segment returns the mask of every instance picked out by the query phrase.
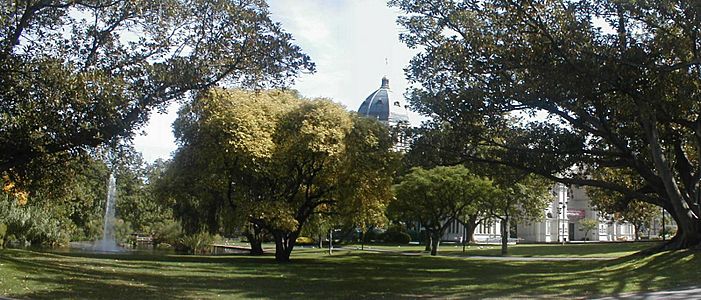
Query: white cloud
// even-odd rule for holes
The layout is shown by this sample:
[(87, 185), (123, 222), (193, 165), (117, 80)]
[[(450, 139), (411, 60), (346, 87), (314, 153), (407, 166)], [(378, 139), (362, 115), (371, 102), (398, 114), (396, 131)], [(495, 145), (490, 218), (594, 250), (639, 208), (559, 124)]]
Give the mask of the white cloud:
[[(415, 52), (398, 41), (400, 26), (396, 24), (397, 10), (386, 6), (385, 1), (379, 0), (268, 0), (272, 19), (281, 23), (284, 29), (292, 34), (296, 43), (310, 56), (317, 66), (317, 73), (304, 75), (298, 79), (294, 87), (307, 97), (327, 97), (346, 106), (350, 110), (356, 110), (367, 96), (380, 86), (381, 78), (387, 76), (395, 96), (402, 97), (408, 84), (402, 72)], [(170, 125), (176, 117), (177, 105), (172, 105), (166, 115), (154, 114), (145, 130), (148, 135), (135, 138), (136, 148), (144, 153), (144, 157), (150, 161), (159, 158), (168, 158), (171, 152), (176, 149)], [(421, 119), (417, 114), (410, 114), (411, 121), (417, 126)]]

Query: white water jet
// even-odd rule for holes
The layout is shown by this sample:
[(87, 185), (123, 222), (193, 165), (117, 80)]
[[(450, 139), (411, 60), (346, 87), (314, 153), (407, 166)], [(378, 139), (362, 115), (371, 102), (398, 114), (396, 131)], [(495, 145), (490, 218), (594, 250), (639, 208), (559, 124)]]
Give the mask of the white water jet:
[(111, 172), (107, 187), (107, 202), (106, 200), (103, 228), (103, 236), (101, 240), (96, 243), (96, 250), (110, 252), (115, 252), (123, 250), (116, 244), (114, 225), (115, 227), (115, 213), (116, 191), (116, 180), (114, 174)]

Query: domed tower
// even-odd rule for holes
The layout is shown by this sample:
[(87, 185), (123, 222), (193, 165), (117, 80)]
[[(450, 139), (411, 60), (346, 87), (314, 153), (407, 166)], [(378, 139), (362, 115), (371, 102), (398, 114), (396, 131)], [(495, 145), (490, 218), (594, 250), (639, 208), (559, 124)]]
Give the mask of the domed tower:
[(395, 97), (389, 87), (389, 80), (383, 76), (380, 88), (370, 94), (360, 106), (357, 112), (362, 116), (376, 119), (389, 126), (390, 131), (395, 141), (395, 149), (401, 151), (408, 150), (409, 142), (407, 135), (407, 130), (410, 126), (407, 109), (407, 105), (404, 104), (403, 101)]

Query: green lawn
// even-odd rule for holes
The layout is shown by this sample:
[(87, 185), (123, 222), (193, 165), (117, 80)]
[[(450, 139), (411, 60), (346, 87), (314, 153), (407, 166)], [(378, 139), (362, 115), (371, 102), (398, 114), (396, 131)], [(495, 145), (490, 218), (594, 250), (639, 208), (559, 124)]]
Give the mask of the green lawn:
[[(616, 258), (633, 254), (642, 250), (658, 245), (658, 242), (638, 242), (634, 243), (620, 242), (615, 243), (595, 243), (573, 244), (526, 244), (508, 245), (509, 256), (522, 257), (581, 257)], [(462, 252), (462, 245), (454, 244), (442, 244), (439, 248), (439, 254), (449, 255), (470, 256), (500, 256), (501, 245), (470, 245), (466, 247), (466, 252)], [(370, 244), (363, 247), (368, 250), (374, 249), (388, 251), (395, 251), (413, 253), (420, 253), (424, 252), (424, 246), (420, 245), (382, 245)], [(346, 248), (359, 248), (361, 245), (347, 245)]]
[[(689, 251), (669, 252), (647, 257), (628, 256), (606, 261), (501, 261), (468, 259), (453, 257), (406, 256), (389, 253), (371, 253), (354, 250), (336, 251), (332, 257), (317, 249), (298, 249), (293, 255), (293, 263), (277, 264), (270, 255), (262, 257), (232, 256), (190, 256), (112, 255), (47, 253), (24, 250), (0, 250), (0, 295), (18, 298), (44, 299), (69, 298), (128, 298), (135, 299), (171, 297), (181, 298), (378, 298), (457, 297), (461, 298), (550, 296), (571, 297), (666, 289), (701, 284), (700, 252)], [(544, 245), (548, 248), (562, 245)]]

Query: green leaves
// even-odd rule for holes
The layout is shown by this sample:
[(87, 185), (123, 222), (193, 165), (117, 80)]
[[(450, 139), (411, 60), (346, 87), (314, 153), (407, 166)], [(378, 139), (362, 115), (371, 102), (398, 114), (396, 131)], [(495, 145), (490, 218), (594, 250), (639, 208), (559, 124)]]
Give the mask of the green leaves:
[(455, 218), (466, 214), (470, 211), (478, 209), (484, 199), (494, 197), (496, 193), (491, 181), (480, 177), (473, 174), (462, 165), (448, 167), (437, 167), (427, 170), (420, 168), (415, 168), (401, 179), (400, 183), (395, 186), (396, 201), (391, 203), (390, 211), (404, 220), (419, 220), (423, 225), (431, 230), (438, 230), (444, 223), (448, 223)]
[[(568, 184), (595, 186), (621, 194), (621, 199), (636, 199), (661, 205), (674, 213), (688, 234), (694, 231), (693, 244), (701, 241), (701, 222), (690, 215), (701, 215), (701, 207), (689, 205), (699, 199), (701, 130), (701, 63), (697, 49), (701, 45), (699, 7), (682, 1), (460, 1), (397, 0), (389, 2), (407, 13), (399, 21), (408, 31), (400, 38), (410, 46), (422, 51), (412, 59), (407, 76), (416, 85), (409, 97), (411, 104), (422, 113), (434, 119), (433, 127), (448, 127), (453, 140), (464, 142), (463, 160), (506, 165)], [(594, 177), (592, 171), (608, 167), (631, 175), (636, 184), (627, 185), (620, 181)]]
[(265, 1), (179, 1), (121, 0), (107, 3), (92, 1), (68, 1), (59, 5), (48, 1), (9, 2), (0, 9), (0, 128), (0, 172), (12, 171), (15, 177), (30, 176), (30, 163), (58, 153), (74, 156), (93, 147), (124, 138), (129, 139), (134, 131), (145, 123), (151, 110), (164, 108), (171, 100), (187, 98), (198, 91), (219, 84), (253, 87), (286, 86), (302, 71), (314, 71), (314, 65), (298, 46), (292, 44), (292, 36), (270, 19)]

